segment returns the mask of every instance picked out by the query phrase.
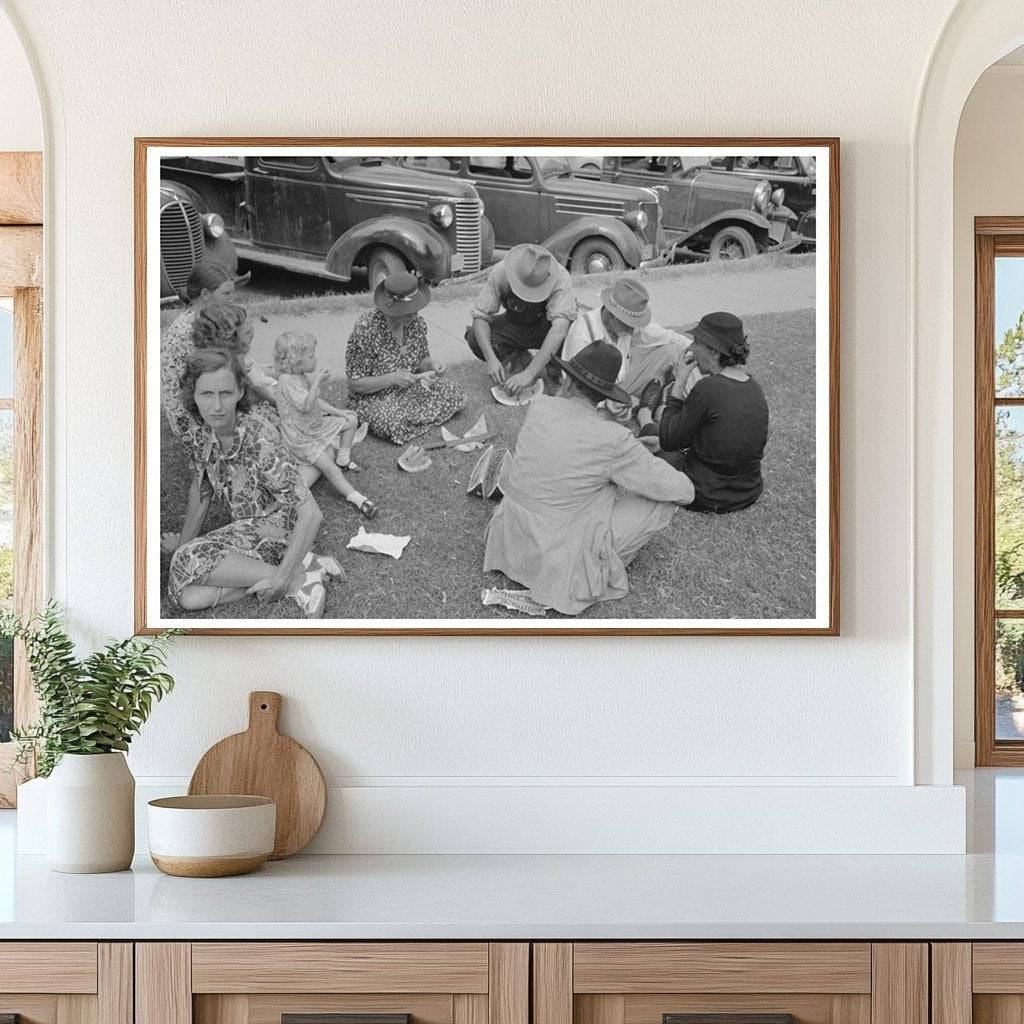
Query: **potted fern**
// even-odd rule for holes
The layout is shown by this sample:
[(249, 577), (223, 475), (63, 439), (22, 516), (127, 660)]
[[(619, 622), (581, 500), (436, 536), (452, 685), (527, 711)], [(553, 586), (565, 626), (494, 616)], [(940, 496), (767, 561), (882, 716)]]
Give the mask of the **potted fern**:
[(24, 763), (34, 756), (37, 774), (47, 778), (47, 856), (50, 869), (81, 874), (128, 869), (134, 854), (134, 780), (123, 756), (132, 738), (149, 717), (153, 704), (173, 689), (174, 681), (163, 669), (170, 632), (150, 638), (133, 637), (111, 643), (79, 659), (55, 603), (49, 603), (40, 614), (24, 623), (12, 612), (0, 613), (0, 634), (22, 640), (39, 704), (39, 718), (34, 724), (11, 732), (17, 748), (17, 759)]

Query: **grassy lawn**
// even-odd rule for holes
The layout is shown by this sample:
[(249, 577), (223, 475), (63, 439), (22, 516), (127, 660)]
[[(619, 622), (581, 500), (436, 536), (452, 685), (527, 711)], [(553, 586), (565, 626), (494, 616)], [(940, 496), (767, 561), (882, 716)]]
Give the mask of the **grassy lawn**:
[[(765, 491), (760, 501), (749, 510), (720, 517), (678, 511), (670, 529), (650, 543), (629, 567), (631, 591), (624, 599), (592, 606), (579, 618), (805, 618), (814, 614), (815, 573), (814, 432), (814, 313), (807, 310), (745, 318), (753, 354), (749, 368), (764, 388), (771, 413), (770, 437), (764, 463)], [(422, 474), (406, 475), (395, 464), (403, 448), (369, 437), (354, 453), (365, 469), (351, 480), (382, 509), (376, 519), (367, 523), (322, 480), (312, 488), (326, 519), (314, 549), (340, 558), (348, 579), (330, 586), (325, 618), (523, 618), (518, 612), (479, 604), (484, 587), (512, 585), (501, 574), (482, 572), (484, 530), (495, 505), (465, 494), (466, 479), (478, 455), (450, 450), (431, 453), (435, 464)], [(463, 434), (483, 411), (489, 427), (498, 431), (496, 454), (513, 445), (526, 410), (503, 408), (492, 401), (479, 363), (472, 361), (450, 368), (469, 396), (469, 407), (447, 426)], [(165, 426), (161, 442), (161, 530), (179, 530), (189, 481), (183, 450)], [(413, 537), (400, 560), (345, 549), (361, 522), (368, 530)], [(291, 600), (265, 605), (251, 599), (197, 614), (201, 618), (295, 618), (297, 609)], [(182, 617), (165, 599), (163, 612), (166, 617)], [(224, 522), (215, 509), (208, 527)], [(343, 398), (344, 383), (337, 382), (336, 398)], [(164, 590), (169, 559), (162, 561)]]

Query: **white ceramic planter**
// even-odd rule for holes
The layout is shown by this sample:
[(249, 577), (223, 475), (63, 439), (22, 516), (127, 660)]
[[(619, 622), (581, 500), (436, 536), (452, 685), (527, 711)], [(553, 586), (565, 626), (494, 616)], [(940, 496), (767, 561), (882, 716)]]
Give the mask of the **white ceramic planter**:
[(134, 805), (135, 781), (121, 752), (91, 755), (64, 755), (47, 780), (47, 862), (51, 870), (70, 873), (100, 873), (124, 870), (130, 867), (134, 853)]

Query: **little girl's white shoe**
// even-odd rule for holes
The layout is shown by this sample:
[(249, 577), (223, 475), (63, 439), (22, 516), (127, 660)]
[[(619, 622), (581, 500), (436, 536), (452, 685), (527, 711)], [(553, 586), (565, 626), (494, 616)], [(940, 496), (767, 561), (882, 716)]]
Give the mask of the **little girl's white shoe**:
[(319, 570), (330, 576), (343, 577), (347, 574), (336, 559), (331, 556), (317, 554), (311, 551), (304, 558), (301, 564), (302, 568), (305, 572), (315, 572)]

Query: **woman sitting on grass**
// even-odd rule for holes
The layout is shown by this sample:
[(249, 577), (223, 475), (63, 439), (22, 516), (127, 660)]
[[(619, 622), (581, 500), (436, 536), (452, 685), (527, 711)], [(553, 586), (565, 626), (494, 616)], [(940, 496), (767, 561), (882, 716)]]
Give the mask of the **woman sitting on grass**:
[[(161, 383), (164, 400), (173, 391), (172, 398), (176, 398), (185, 361), (193, 349), (192, 334), (197, 319), (203, 311), (229, 302), (236, 289), (235, 277), (225, 268), (205, 257), (197, 261), (186, 284), (179, 294), (186, 306), (161, 333)], [(177, 434), (176, 423), (167, 413), (172, 428)], [(247, 274), (240, 282), (249, 279)]]
[(235, 355), (246, 374), (251, 397), (257, 404), (252, 411), (276, 427), (277, 415), (272, 405), (275, 380), (253, 363), (249, 355), (253, 337), (253, 326), (244, 307), (231, 303), (224, 303), (199, 310), (193, 321), (190, 333), (163, 339), (161, 353), (161, 403), (171, 431), (180, 437), (191, 423), (181, 400), (181, 383), (188, 360), (195, 351), (203, 349), (221, 349)]
[[(660, 457), (690, 478), (697, 494), (689, 510), (722, 513), (745, 509), (757, 501), (763, 490), (761, 466), (768, 435), (769, 410), (761, 387), (744, 369), (750, 350), (741, 319), (731, 314), (722, 312), (707, 314), (692, 331), (693, 344), (676, 367), (676, 377), (659, 424)], [(691, 359), (703, 375), (686, 394), (687, 380), (692, 368)]]
[[(182, 384), (182, 402), (192, 422), (184, 434), (194, 472), (180, 534), (167, 533), (162, 536), (163, 551), (171, 553), (168, 594), (176, 605), (187, 612), (206, 609), (254, 595), (264, 603), (290, 597), (306, 617), (322, 617), (328, 575), (342, 575), (338, 561), (312, 554), (310, 550), (322, 521), (322, 513), (299, 475), (297, 466), (264, 421), (250, 414), (245, 375), (235, 356), (219, 349), (197, 350), (188, 361)], [(213, 498), (221, 499), (230, 512), (232, 522), (204, 534), (203, 529)]]
[(319, 397), (321, 385), (330, 372), (325, 368), (317, 368), (316, 348), (318, 340), (309, 332), (284, 332), (275, 341), (275, 363), (277, 374), (274, 395), (280, 421), (281, 437), (285, 446), (301, 466), (311, 467), (323, 475), (345, 499), (370, 520), (378, 513), (375, 504), (349, 484), (342, 470), (357, 471), (361, 468), (351, 459), (351, 450), (359, 424), (357, 415), (353, 412), (335, 407)]
[(347, 343), (346, 358), (350, 402), (375, 435), (397, 444), (403, 444), (452, 418), (465, 404), (465, 394), (445, 373), (443, 365), (429, 355), (425, 321), (417, 314), (430, 302), (430, 289), (413, 274), (401, 272), (389, 275), (377, 288), (374, 295), (375, 309), (360, 316)]

